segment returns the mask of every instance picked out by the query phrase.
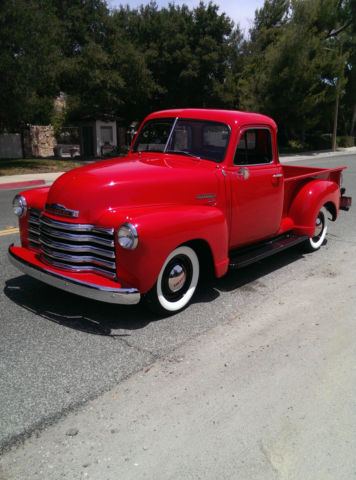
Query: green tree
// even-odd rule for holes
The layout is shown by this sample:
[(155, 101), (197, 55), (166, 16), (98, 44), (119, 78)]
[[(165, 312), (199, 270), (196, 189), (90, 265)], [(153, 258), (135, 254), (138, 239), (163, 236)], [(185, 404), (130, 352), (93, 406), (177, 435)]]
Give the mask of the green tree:
[(155, 1), (149, 4), (133, 10), (122, 8), (114, 13), (114, 19), (134, 45), (136, 50), (142, 53), (144, 61), (152, 75), (154, 87), (143, 106), (146, 113), (155, 109), (174, 107), (234, 107), (237, 90), (234, 75), (239, 63), (242, 36), (239, 30), (225, 14), (219, 14), (217, 6), (211, 3), (206, 5), (201, 2), (197, 8), (190, 10), (186, 5), (181, 7), (171, 4), (166, 8), (159, 10)]
[(57, 40), (60, 28), (58, 20), (54, 13), (51, 2), (35, 0), (3, 0), (0, 4), (0, 116), (0, 131), (18, 131), (25, 123), (49, 123), (53, 108), (53, 99), (59, 90), (58, 77), (58, 69), (61, 63), (62, 59)]
[[(335, 47), (338, 24), (337, 20), (338, 10), (341, 6), (337, 0), (292, 0), (289, 7), (285, 1), (285, 11), (279, 10), (279, 15), (269, 17), (277, 19), (275, 24), (260, 27), (261, 22), (255, 20), (250, 56), (239, 82), (243, 107), (264, 112), (274, 117), (278, 121), (282, 142), (286, 142), (293, 137), (305, 143), (308, 135), (323, 130), (331, 132), (336, 90), (336, 86), (342, 91), (345, 85), (344, 72), (348, 54)], [(274, 5), (281, 7), (281, 2), (274, 2), (266, 0), (264, 8)], [(257, 10), (256, 20), (266, 17)], [(269, 43), (264, 42), (267, 38)]]
[(341, 112), (344, 128), (343, 134), (347, 134), (351, 136), (356, 136), (356, 0), (349, 0), (343, 4), (341, 20), (342, 25), (348, 25), (343, 32), (344, 38), (344, 49), (349, 52), (347, 60), (345, 76), (347, 80), (344, 97), (342, 99)]
[(255, 10), (255, 17), (253, 26), (250, 30), (250, 34), (251, 44), (255, 50), (262, 51), (271, 43), (275, 40), (278, 35), (281, 28), (288, 20), (288, 16), (290, 1), (288, 0), (266, 0), (262, 8)]

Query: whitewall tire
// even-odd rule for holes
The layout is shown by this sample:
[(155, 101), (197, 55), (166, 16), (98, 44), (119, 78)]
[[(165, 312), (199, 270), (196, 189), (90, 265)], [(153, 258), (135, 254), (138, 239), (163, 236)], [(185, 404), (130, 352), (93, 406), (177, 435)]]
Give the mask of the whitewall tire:
[(319, 249), (321, 247), (325, 240), (327, 232), (327, 217), (328, 213), (325, 207), (322, 207), (318, 214), (316, 219), (314, 236), (308, 239), (305, 245), (307, 251), (312, 252)]
[(154, 286), (145, 296), (146, 302), (151, 310), (160, 314), (170, 314), (175, 313), (183, 309), (187, 306), (195, 292), (198, 283), (200, 270), (198, 257), (194, 250), (188, 246), (180, 246), (171, 252), (164, 263)]

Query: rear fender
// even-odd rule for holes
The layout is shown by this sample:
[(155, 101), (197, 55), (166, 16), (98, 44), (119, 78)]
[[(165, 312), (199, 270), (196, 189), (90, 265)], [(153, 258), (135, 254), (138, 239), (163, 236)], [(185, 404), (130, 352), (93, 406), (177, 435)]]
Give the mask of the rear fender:
[[(119, 246), (116, 238), (117, 260), (117, 270), (120, 283), (126, 284), (138, 288), (141, 293), (145, 293), (152, 288), (166, 259), (171, 252), (180, 245), (196, 240), (204, 241), (209, 247), (212, 255), (216, 275), (221, 276), (226, 273), (228, 266), (228, 230), (225, 215), (218, 209), (207, 206), (198, 206), (149, 207), (132, 209), (129, 215), (119, 215), (120, 221), (115, 222), (117, 226), (123, 222), (129, 222), (134, 225), (138, 233), (138, 247), (134, 250), (126, 250)], [(108, 219), (102, 219), (108, 225)]]
[(314, 235), (316, 219), (321, 208), (325, 206), (332, 216), (332, 220), (336, 220), (340, 204), (340, 190), (338, 185), (334, 181), (320, 180), (313, 180), (305, 185), (297, 194), (294, 199), (289, 210), (288, 216), (293, 220), (294, 230), (297, 233), (307, 235), (311, 237)]

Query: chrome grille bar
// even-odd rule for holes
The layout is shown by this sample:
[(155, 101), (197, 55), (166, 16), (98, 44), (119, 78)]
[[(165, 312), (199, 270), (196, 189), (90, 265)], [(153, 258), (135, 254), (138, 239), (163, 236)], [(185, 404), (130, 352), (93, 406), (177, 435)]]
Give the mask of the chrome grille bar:
[(116, 275), (112, 275), (107, 271), (96, 266), (77, 266), (70, 264), (66, 264), (66, 263), (53, 260), (47, 261), (47, 259), (46, 258), (46, 263), (50, 264), (50, 265), (61, 269), (79, 273), (82, 272), (92, 272), (99, 273), (104, 276), (109, 278), (114, 279)]
[[(35, 235), (30, 233), (28, 237), (29, 241), (34, 243), (38, 245), (39, 246), (41, 242), (40, 243), (39, 237)], [(37, 248), (39, 248), (38, 246)]]
[(41, 241), (42, 245), (45, 245), (50, 248), (67, 251), (70, 251), (74, 253), (90, 253), (109, 258), (115, 259), (115, 252), (112, 250), (100, 248), (87, 244), (72, 244), (53, 241), (48, 237), (42, 233), (41, 236)]
[(40, 218), (39, 217), (41, 213), (41, 210), (37, 209), (33, 207), (30, 207), (29, 211), (32, 216)]
[(41, 211), (32, 207), (29, 210), (29, 214), (28, 221), (29, 225), (28, 230), (29, 234), (28, 238), (29, 240), (29, 244), (31, 248), (37, 251), (40, 251), (40, 223), (39, 219), (41, 212)]
[(85, 255), (82, 256), (78, 255), (73, 255), (55, 251), (44, 246), (42, 242), (42, 251), (45, 255), (55, 259), (64, 261), (70, 264), (76, 264), (80, 267), (80, 264), (95, 264), (106, 268), (115, 269), (115, 262), (107, 260), (101, 259), (95, 256)]
[(113, 235), (115, 229), (111, 228), (97, 227), (92, 225), (86, 224), (79, 224), (64, 222), (60, 222), (52, 219), (43, 215), (41, 218), (41, 225), (45, 224), (51, 226), (49, 227), (57, 228), (61, 230), (65, 230), (77, 232), (90, 232), (109, 235)]

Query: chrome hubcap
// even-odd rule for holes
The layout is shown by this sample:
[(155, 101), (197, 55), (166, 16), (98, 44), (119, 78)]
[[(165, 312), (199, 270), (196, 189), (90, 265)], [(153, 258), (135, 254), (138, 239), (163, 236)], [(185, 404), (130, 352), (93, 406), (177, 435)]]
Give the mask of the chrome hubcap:
[(321, 233), (323, 229), (323, 224), (322, 219), (318, 216), (317, 220), (316, 221), (316, 225), (315, 230), (314, 237), (318, 237)]
[(168, 286), (171, 292), (175, 293), (179, 291), (184, 287), (186, 280), (186, 272), (182, 266), (180, 265), (175, 265), (170, 272), (168, 278)]

